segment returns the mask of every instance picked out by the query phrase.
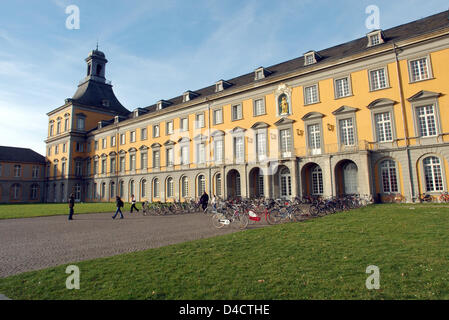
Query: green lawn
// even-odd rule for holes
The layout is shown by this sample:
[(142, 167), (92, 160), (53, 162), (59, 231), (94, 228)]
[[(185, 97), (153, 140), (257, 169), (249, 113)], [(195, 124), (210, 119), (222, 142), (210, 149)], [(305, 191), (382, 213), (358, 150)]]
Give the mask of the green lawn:
[[(19, 275), (0, 280), (0, 292), (14, 299), (280, 299), (449, 299), (449, 209), (445, 206), (403, 205), (377, 205), (346, 213), (342, 213), (302, 223), (297, 223), (246, 231), (228, 235), (129, 254), (76, 263), (81, 271), (81, 290), (67, 290), (65, 269), (67, 265)], [(364, 272), (370, 264), (380, 267), (380, 290), (368, 291), (364, 284), (369, 275)]]
[[(62, 204), (24, 204), (0, 205), (0, 219), (25, 218), (60, 215), (68, 215), (69, 211), (68, 204), (64, 203)], [(75, 203), (75, 214), (110, 212), (115, 211), (115, 203)], [(125, 211), (130, 209), (130, 204), (125, 203)], [(141, 208), (140, 203), (136, 207)]]

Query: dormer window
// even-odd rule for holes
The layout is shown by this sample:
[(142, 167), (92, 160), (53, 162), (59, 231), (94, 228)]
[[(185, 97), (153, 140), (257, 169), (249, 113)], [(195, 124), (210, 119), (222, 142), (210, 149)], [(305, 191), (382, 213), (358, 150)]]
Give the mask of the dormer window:
[(110, 105), (110, 104), (109, 100), (105, 100), (107, 99), (103, 100), (102, 101), (102, 105), (105, 107), (109, 107)]
[(263, 79), (271, 73), (270, 71), (262, 67), (261, 67), (255, 70), (255, 80), (258, 80)]
[(384, 43), (383, 35), (381, 30), (376, 30), (372, 32), (367, 34), (368, 40), (368, 47), (375, 46)]
[(190, 91), (186, 91), (183, 95), (183, 102), (187, 102), (199, 96), (199, 94), (195, 92), (193, 92), (189, 90)]
[(166, 107), (172, 104), (171, 103), (171, 102), (163, 100), (159, 100), (161, 101), (157, 102), (157, 110), (161, 110)]
[(215, 90), (216, 92), (220, 92), (224, 90), (231, 85), (229, 82), (222, 80), (219, 81), (215, 83), (216, 87)]
[(310, 51), (304, 54), (304, 64), (305, 66), (314, 64), (318, 62), (319, 56), (315, 51)]

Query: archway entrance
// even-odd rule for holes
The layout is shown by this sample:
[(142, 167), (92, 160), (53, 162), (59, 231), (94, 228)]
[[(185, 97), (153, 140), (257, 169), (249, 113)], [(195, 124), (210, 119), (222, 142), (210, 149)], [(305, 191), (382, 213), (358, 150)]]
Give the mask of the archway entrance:
[(315, 163), (309, 163), (303, 167), (301, 174), (302, 185), (303, 189), (303, 196), (319, 196), (323, 195), (324, 191), (323, 174), (321, 167)]
[(249, 176), (249, 194), (250, 198), (258, 198), (263, 197), (265, 196), (264, 185), (264, 177), (262, 169), (258, 168), (254, 168), (250, 171)]
[(343, 160), (336, 166), (335, 171), (336, 180), (337, 186), (337, 194), (342, 195), (347, 195), (358, 194), (358, 167), (353, 161), (349, 160)]
[(236, 170), (232, 170), (228, 172), (227, 177), (227, 194), (228, 198), (231, 197), (229, 198), (241, 197), (241, 182), (240, 173)]

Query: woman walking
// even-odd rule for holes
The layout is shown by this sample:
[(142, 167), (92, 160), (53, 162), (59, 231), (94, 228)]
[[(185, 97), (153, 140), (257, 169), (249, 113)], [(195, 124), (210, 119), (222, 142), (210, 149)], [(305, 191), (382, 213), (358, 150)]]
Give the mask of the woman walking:
[(135, 194), (132, 194), (131, 199), (131, 204), (132, 204), (131, 206), (130, 213), (134, 212), (133, 211), (134, 208), (138, 213), (139, 211), (136, 206), (136, 199), (134, 195)]
[(123, 219), (124, 217), (122, 213), (121, 208), (122, 208), (124, 204), (120, 197), (118, 196), (116, 196), (116, 205), (117, 209), (115, 215), (111, 217), (113, 218), (111, 219), (115, 219), (118, 213), (120, 213), (120, 219)]

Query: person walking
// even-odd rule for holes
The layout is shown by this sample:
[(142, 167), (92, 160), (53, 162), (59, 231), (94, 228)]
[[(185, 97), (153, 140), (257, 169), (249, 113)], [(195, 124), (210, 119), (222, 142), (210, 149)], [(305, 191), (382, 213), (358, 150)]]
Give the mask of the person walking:
[(71, 195), (70, 193), (68, 204), (69, 202), (69, 212), (68, 221), (73, 220), (74, 208), (75, 202), (75, 198), (73, 192)]
[(120, 197), (118, 196), (116, 196), (116, 205), (117, 209), (115, 214), (116, 215), (112, 216), (112, 220), (113, 218), (114, 220), (119, 212), (121, 216), (120, 219), (123, 219), (124, 217), (122, 213), (121, 209), (124, 205), (124, 204)]
[(134, 195), (135, 194), (132, 194), (131, 199), (131, 204), (132, 204), (131, 206), (130, 213), (134, 212), (133, 211), (134, 208), (138, 213), (139, 211), (136, 206), (136, 199)]
[(200, 199), (200, 202), (199, 202), (202, 207), (202, 208), (204, 212), (207, 208), (209, 200), (209, 197), (205, 190), (204, 192)]

